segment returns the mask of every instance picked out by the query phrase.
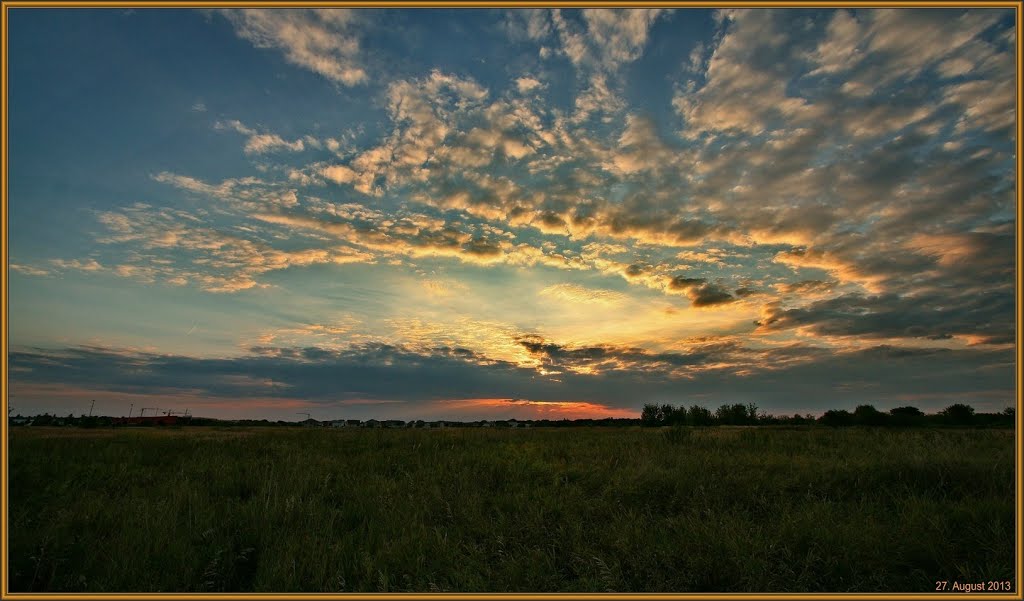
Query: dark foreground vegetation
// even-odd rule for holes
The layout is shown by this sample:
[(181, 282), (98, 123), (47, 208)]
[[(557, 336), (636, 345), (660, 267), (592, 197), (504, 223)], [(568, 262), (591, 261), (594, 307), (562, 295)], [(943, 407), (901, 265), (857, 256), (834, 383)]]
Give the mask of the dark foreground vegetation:
[(10, 431), (9, 575), (11, 591), (910, 591), (933, 592), (937, 582), (1006, 582), (1014, 577), (1014, 431), (999, 429), (951, 429), (831, 428), (789, 427), (376, 430), (283, 428), (175, 428), (121, 429), (17, 428)]

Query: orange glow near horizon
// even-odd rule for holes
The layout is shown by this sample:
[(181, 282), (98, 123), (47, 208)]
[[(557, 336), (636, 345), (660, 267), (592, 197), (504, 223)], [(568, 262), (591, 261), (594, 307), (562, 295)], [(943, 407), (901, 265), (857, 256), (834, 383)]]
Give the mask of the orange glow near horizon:
[[(598, 403), (583, 401), (552, 401), (500, 398), (453, 399), (411, 404), (398, 400), (372, 399), (353, 399), (320, 402), (284, 397), (245, 397), (217, 398), (205, 397), (192, 391), (164, 391), (145, 394), (92, 389), (59, 385), (37, 385), (20, 389), (15, 396), (19, 398), (53, 402), (57, 405), (80, 404), (83, 410), (74, 409), (73, 414), (84, 413), (92, 399), (96, 400), (95, 412), (99, 415), (126, 416), (133, 403), (136, 411), (144, 405), (177, 410), (189, 407), (195, 416), (228, 419), (259, 419), (266, 410), (281, 410), (285, 415), (272, 418), (291, 420), (293, 411), (303, 410), (316, 412), (312, 417), (323, 420), (346, 418), (356, 408), (364, 408), (362, 418), (415, 420), (420, 419), (449, 419), (461, 421), (474, 421), (480, 419), (507, 419), (540, 420), (626, 418), (637, 418), (638, 413), (629, 409), (612, 407)], [(38, 411), (63, 414), (62, 410), (45, 408)]]
[(539, 401), (523, 399), (490, 398), (442, 400), (439, 405), (461, 412), (471, 412), (475, 415), (483, 415), (521, 419), (593, 419), (616, 418), (635, 418), (639, 415), (633, 410), (611, 407), (602, 404), (584, 401)]

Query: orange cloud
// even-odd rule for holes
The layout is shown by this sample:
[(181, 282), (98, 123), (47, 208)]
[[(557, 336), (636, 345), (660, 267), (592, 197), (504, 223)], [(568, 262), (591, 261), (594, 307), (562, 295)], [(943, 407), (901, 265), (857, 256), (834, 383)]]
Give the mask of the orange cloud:
[(882, 293), (881, 282), (885, 279), (881, 276), (865, 273), (853, 263), (826, 251), (811, 249), (799, 249), (778, 253), (774, 258), (774, 262), (786, 265), (794, 269), (807, 268), (814, 268), (826, 271), (841, 282), (851, 282), (863, 286), (865, 290), (874, 293)]

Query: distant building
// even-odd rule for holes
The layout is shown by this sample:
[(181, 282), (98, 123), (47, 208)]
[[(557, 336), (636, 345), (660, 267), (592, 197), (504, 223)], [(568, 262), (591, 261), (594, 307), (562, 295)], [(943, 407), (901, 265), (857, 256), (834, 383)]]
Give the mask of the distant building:
[(113, 418), (112, 425), (117, 426), (160, 426), (177, 425), (190, 422), (190, 418), (186, 419), (175, 415), (157, 415), (154, 416), (117, 417)]
[(362, 421), (355, 419), (349, 419), (347, 420), (335, 420), (330, 423), (331, 427), (335, 428), (358, 427), (362, 425)]
[(382, 425), (386, 428), (399, 428), (404, 427), (405, 423), (403, 420), (385, 420)]
[(364, 421), (361, 425), (364, 427), (376, 428), (381, 426), (381, 422), (374, 419)]

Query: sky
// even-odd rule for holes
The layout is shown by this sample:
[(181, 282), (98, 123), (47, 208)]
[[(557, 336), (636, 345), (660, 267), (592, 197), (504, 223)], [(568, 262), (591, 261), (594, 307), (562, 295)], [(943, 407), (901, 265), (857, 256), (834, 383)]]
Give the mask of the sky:
[(635, 417), (646, 402), (716, 406), (751, 401), (772, 414), (819, 413), (830, 408), (917, 406), (930, 412), (960, 401), (995, 412), (1015, 403), (1015, 31), (1013, 10), (395, 9), (9, 9), (9, 13), (9, 402), (15, 414), (56, 413), (123, 415), (147, 406), (213, 417), (438, 419)]

